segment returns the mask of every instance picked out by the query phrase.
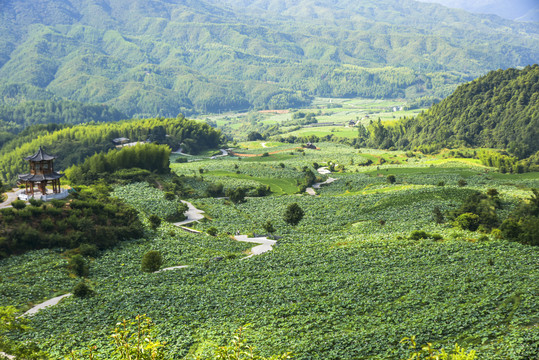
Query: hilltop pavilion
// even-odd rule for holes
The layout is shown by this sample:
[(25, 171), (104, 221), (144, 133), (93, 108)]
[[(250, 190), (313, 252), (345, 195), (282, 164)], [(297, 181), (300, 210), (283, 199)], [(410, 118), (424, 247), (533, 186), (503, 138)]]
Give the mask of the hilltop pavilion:
[(25, 182), (25, 194), (27, 198), (34, 197), (35, 195), (35, 187), (37, 184), (37, 188), (41, 194), (42, 199), (47, 197), (47, 186), (49, 183), (52, 187), (52, 198), (59, 198), (58, 195), (63, 193), (60, 185), (60, 178), (64, 176), (64, 175), (54, 171), (54, 166), (53, 162), (56, 157), (48, 154), (40, 147), (38, 151), (33, 155), (24, 158), (24, 160), (29, 161), (30, 169), (30, 173), (17, 175), (20, 183)]

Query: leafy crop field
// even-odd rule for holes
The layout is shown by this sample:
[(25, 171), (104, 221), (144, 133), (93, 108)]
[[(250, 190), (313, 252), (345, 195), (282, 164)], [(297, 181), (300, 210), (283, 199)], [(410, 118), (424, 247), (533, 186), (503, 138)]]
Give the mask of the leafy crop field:
[[(97, 294), (87, 299), (70, 298), (35, 315), (31, 320), (34, 331), (25, 335), (49, 349), (55, 358), (61, 358), (71, 349), (93, 344), (110, 350), (107, 335), (118, 320), (146, 313), (157, 322), (160, 338), (168, 342), (168, 359), (185, 359), (212, 344), (226, 343), (237, 328), (248, 323), (247, 339), (265, 355), (292, 351), (297, 359), (405, 359), (410, 350), (398, 341), (415, 334), (419, 343), (431, 342), (437, 347), (453, 347), (455, 342), (478, 353), (479, 360), (535, 359), (539, 351), (539, 248), (498, 239), (493, 235), (457, 229), (449, 222), (435, 223), (432, 210), (437, 207), (446, 215), (475, 190), (498, 189), (502, 206), (497, 216), (504, 219), (520, 200), (531, 197), (531, 187), (539, 187), (539, 173), (516, 175), (500, 174), (472, 162), (446, 161), (429, 156), (408, 158), (405, 154), (354, 149), (336, 144), (319, 144), (321, 151), (309, 150), (285, 160), (246, 161), (226, 158), (173, 165), (174, 171), (197, 184), (203, 179), (232, 188), (266, 181), (295, 183), (301, 176), (303, 166), (345, 164), (345, 171), (331, 174), (337, 181), (318, 190), (319, 196), (276, 191), (272, 196), (249, 199), (236, 205), (225, 199), (198, 197), (192, 201), (208, 218), (191, 226), (203, 232), (215, 226), (218, 236), (187, 233), (165, 222), (155, 231), (148, 229), (143, 240), (126, 242), (91, 259), (89, 279)], [(68, 276), (61, 248), (57, 251), (37, 251), (0, 261), (0, 304), (28, 308), (31, 304), (60, 293), (69, 292), (76, 281)], [(271, 221), (279, 241), (271, 252), (241, 260), (254, 244), (235, 242), (228, 234), (265, 234), (264, 223)], [(141, 195), (160, 192), (141, 183), (114, 190), (126, 201), (145, 213), (154, 211)], [(140, 259), (147, 250), (159, 250), (165, 259), (162, 267), (190, 265), (183, 269), (152, 274), (140, 272)], [(287, 205), (297, 202), (306, 214), (297, 226), (287, 225), (282, 217)], [(411, 231), (422, 230), (440, 235), (441, 240), (410, 240)], [(358, 166), (365, 158), (399, 160), (394, 164)], [(397, 178), (393, 185), (386, 180), (389, 174)], [(466, 186), (457, 185), (464, 178)]]

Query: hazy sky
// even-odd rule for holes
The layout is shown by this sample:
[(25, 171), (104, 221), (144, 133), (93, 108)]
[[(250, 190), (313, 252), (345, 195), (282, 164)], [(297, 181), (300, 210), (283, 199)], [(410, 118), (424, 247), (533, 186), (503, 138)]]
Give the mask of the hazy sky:
[(459, 8), (472, 12), (495, 14), (510, 19), (516, 19), (525, 16), (537, 16), (539, 9), (539, 0), (417, 0), (415, 1), (438, 3), (448, 7)]

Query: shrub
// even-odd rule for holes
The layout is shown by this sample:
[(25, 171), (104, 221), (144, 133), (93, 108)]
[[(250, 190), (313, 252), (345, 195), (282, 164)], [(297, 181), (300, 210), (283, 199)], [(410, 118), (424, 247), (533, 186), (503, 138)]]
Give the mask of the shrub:
[(287, 208), (284, 214), (284, 221), (289, 224), (294, 226), (298, 224), (304, 216), (304, 212), (301, 208), (297, 203), (291, 203)]
[(521, 227), (517, 221), (513, 219), (506, 219), (502, 224), (500, 228), (503, 238), (513, 241), (517, 241), (522, 231)]
[(478, 215), (471, 213), (465, 213), (460, 215), (459, 215), (455, 221), (455, 225), (459, 227), (464, 230), (476, 231), (480, 223), (480, 218)]
[(227, 189), (226, 194), (227, 197), (234, 203), (240, 203), (245, 201), (246, 191), (246, 189), (242, 187), (238, 187), (240, 188), (232, 189)]
[(73, 295), (76, 297), (81, 298), (85, 298), (93, 294), (93, 291), (88, 285), (85, 281), (81, 281), (74, 287), (73, 291)]
[(172, 192), (165, 192), (164, 195), (165, 200), (170, 201), (174, 200), (176, 199), (176, 195)]
[(18, 210), (24, 209), (26, 207), (26, 203), (24, 201), (20, 200), (16, 200), (11, 203), (12, 207)]
[(86, 262), (86, 261), (82, 255), (74, 255), (69, 261), (68, 265), (68, 269), (74, 274), (77, 276), (82, 277), (88, 276), (89, 270), (88, 266)]
[(394, 184), (396, 181), (396, 177), (393, 175), (388, 175), (387, 178), (387, 182), (391, 184)]
[(152, 250), (145, 253), (142, 259), (141, 267), (142, 271), (150, 273), (159, 270), (162, 264), (162, 256), (160, 252), (155, 250)]
[(433, 209), (434, 219), (437, 224), (441, 224), (443, 223), (445, 219), (443, 214), (438, 206), (437, 206)]
[(52, 204), (54, 208), (60, 209), (60, 208), (64, 207), (64, 206), (66, 202), (64, 200), (54, 199), (50, 201), (50, 204)]
[(46, 218), (40, 221), (40, 227), (43, 231), (48, 232), (54, 229), (54, 224), (50, 218)]
[(150, 227), (154, 230), (156, 230), (160, 225), (162, 220), (156, 215), (153, 214), (149, 216), (148, 219), (150, 223)]
[(93, 244), (84, 243), (80, 245), (79, 249), (80, 253), (82, 256), (93, 257), (97, 256), (98, 252), (97, 246)]
[(463, 187), (467, 185), (467, 181), (463, 179), (460, 179), (457, 183), (459, 187)]
[(409, 238), (409, 239), (414, 240), (418, 240), (425, 239), (429, 238), (429, 234), (424, 231), (420, 230), (415, 230), (414, 232), (413, 230)]
[(275, 232), (275, 229), (272, 223), (268, 220), (262, 225), (266, 232), (271, 234), (271, 233)]
[(32, 198), (30, 199), (29, 200), (30, 205), (35, 207), (39, 207), (44, 203), (43, 201), (39, 199)]
[(175, 162), (178, 163), (186, 163), (188, 162), (187, 158), (183, 157), (180, 157), (176, 158)]
[(218, 231), (219, 230), (215, 227), (209, 227), (211, 228), (207, 229), (207, 233), (212, 236), (216, 236)]
[(490, 197), (495, 197), (499, 195), (499, 191), (498, 193), (497, 189), (491, 188), (487, 190), (486, 194)]
[(206, 191), (208, 197), (218, 197), (223, 195), (223, 191), (224, 187), (222, 183), (213, 184), (213, 183), (209, 185)]
[(482, 242), (488, 241), (490, 240), (488, 236), (486, 235), (481, 235), (477, 240), (477, 241)]
[(262, 157), (269, 157), (269, 153), (268, 152), (264, 152), (262, 155)]
[(440, 181), (437, 183), (438, 184), (436, 185), (441, 187), (445, 186), (445, 182), (444, 181)]
[(501, 239), (503, 237), (502, 232), (500, 229), (494, 229), (491, 231), (491, 235), (496, 239)]

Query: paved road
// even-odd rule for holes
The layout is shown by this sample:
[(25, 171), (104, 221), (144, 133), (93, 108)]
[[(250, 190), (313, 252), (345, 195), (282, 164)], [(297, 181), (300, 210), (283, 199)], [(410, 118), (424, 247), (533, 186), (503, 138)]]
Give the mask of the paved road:
[(167, 268), (161, 269), (157, 271), (153, 272), (156, 273), (167, 271), (179, 269), (186, 268), (189, 266), (187, 265), (182, 265), (180, 266), (169, 267)]
[(318, 168), (317, 171), (320, 174), (324, 175), (331, 174), (331, 171), (326, 167), (320, 167), (322, 168)]
[(198, 221), (204, 218), (203, 211), (196, 208), (189, 202), (182, 200), (181, 199), (182, 203), (189, 205), (188, 206), (188, 211), (185, 212), (186, 218), (187, 216), (186, 220), (180, 222), (174, 223), (174, 225), (179, 226)]
[(266, 237), (258, 237), (250, 238), (246, 235), (238, 235), (234, 237), (237, 241), (255, 243), (262, 244), (252, 248), (251, 251), (252, 254), (242, 259), (246, 259), (251, 257), (255, 255), (259, 255), (272, 250), (274, 245), (278, 242), (275, 240), (271, 240)]
[(17, 200), (18, 194), (24, 190), (21, 189), (15, 188), (11, 190), (13, 191), (7, 192), (7, 195), (8, 197), (6, 201), (0, 204), (0, 208), (3, 208), (10, 207), (12, 202), (16, 200)]
[[(326, 181), (313, 184), (313, 186), (308, 188), (306, 188), (306, 193), (310, 194), (308, 195), (316, 196), (316, 192), (315, 189), (319, 189), (324, 185), (330, 184), (338, 179), (329, 177)], [(317, 172), (322, 175), (332, 174), (331, 173), (331, 171), (326, 167), (322, 167), (317, 169)]]
[(326, 180), (326, 181), (319, 183), (317, 183), (313, 184), (313, 188), (316, 189), (320, 189), (321, 186), (325, 185), (330, 184), (338, 179), (332, 178), (331, 177)]
[(72, 295), (73, 294), (70, 293), (50, 299), (42, 303), (35, 306), (23, 314), (22, 317), (31, 316), (35, 314), (41, 310), (47, 307), (56, 305), (57, 304), (63, 299)]

